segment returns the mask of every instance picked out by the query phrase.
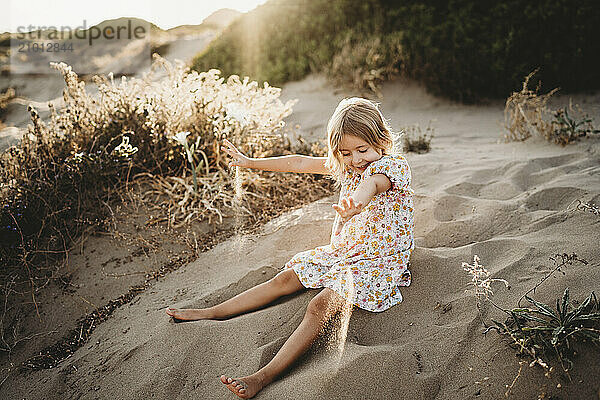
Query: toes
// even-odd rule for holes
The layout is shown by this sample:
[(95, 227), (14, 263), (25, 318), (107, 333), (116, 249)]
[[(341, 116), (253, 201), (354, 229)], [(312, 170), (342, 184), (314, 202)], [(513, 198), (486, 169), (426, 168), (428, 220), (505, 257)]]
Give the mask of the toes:
[(245, 389), (246, 387), (245, 383), (239, 380), (233, 380), (233, 382), (231, 384), (232, 387), (241, 393), (241, 391)]
[(244, 381), (240, 380), (235, 380), (231, 378), (224, 375), (221, 375), (220, 379), (223, 384), (227, 385), (228, 389), (236, 394), (241, 395), (240, 397), (244, 398), (247, 393), (247, 385)]

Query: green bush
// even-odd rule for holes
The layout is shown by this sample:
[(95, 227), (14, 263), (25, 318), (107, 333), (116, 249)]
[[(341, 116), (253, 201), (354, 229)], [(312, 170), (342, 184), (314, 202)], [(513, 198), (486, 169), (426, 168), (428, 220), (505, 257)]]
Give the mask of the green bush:
[[(464, 0), (453, 0), (446, 2), (419, 0), (330, 0), (272, 0), (236, 20), (203, 54), (194, 59), (193, 68), (200, 71), (218, 67), (225, 76), (232, 74), (247, 75), (260, 81), (266, 80), (274, 84), (299, 79), (311, 72), (333, 70), (336, 80), (355, 81), (360, 87), (365, 81), (354, 79), (346, 68), (336, 68), (333, 64), (347, 49), (346, 45), (349, 36), (369, 40), (379, 37), (380, 43), (390, 43), (390, 37), (401, 37), (401, 51), (382, 58), (386, 64), (377, 68), (400, 71), (407, 76), (422, 81), (431, 92), (469, 103), (488, 97), (505, 98), (520, 85), (523, 76), (539, 67), (538, 78), (551, 88), (560, 86), (563, 92), (600, 88), (600, 71), (597, 66), (600, 56), (600, 43), (596, 39), (600, 22), (600, 9), (594, 0), (570, 1), (565, 0), (530, 2), (523, 0), (511, 0), (503, 2)], [(369, 70), (369, 57), (363, 56), (363, 62), (350, 61), (356, 71)]]

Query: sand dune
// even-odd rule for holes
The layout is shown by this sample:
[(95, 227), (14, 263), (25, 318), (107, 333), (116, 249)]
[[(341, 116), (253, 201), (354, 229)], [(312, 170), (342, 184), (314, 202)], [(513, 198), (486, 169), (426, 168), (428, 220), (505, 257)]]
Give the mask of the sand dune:
[[(494, 277), (510, 281), (510, 290), (498, 285), (493, 300), (507, 308), (515, 306), (518, 299), (551, 269), (550, 255), (572, 251), (590, 263), (570, 266), (541, 285), (534, 297), (551, 304), (568, 285), (573, 298), (581, 300), (592, 291), (600, 294), (600, 270), (599, 265), (600, 217), (573, 208), (574, 200), (600, 204), (600, 138), (591, 138), (563, 148), (535, 138), (522, 143), (500, 142), (503, 105), (499, 102), (481, 106), (465, 106), (432, 97), (412, 83), (397, 81), (383, 86), (382, 108), (396, 130), (406, 124), (434, 122), (435, 134), (432, 151), (424, 155), (409, 154), (415, 197), (416, 248), (411, 258), (413, 285), (402, 290), (404, 302), (381, 314), (355, 309), (346, 328), (344, 320), (335, 321), (321, 341), (282, 378), (262, 391), (256, 399), (380, 399), (401, 398), (424, 399), (500, 399), (519, 372), (519, 359), (494, 331), (484, 336), (481, 319), (504, 318), (492, 308), (484, 307), (480, 318), (474, 297), (466, 291), (470, 279), (460, 265), (478, 255)], [(297, 252), (327, 243), (334, 215), (330, 205), (337, 197), (333, 195), (284, 215), (264, 226), (260, 233), (226, 241), (152, 285), (133, 302), (122, 307), (96, 329), (88, 343), (53, 369), (13, 374), (0, 388), (1, 398), (204, 399), (230, 399), (234, 396), (217, 380), (220, 373), (243, 376), (265, 365), (301, 321), (306, 306), (317, 290), (289, 296), (264, 309), (224, 321), (201, 321), (173, 324), (163, 312), (168, 305), (187, 308), (215, 304), (275, 275), (282, 265)], [(543, 376), (542, 368), (524, 366), (510, 393), (513, 399), (532, 399), (543, 393), (563, 399), (598, 399), (600, 387), (600, 351), (594, 349), (581, 353), (571, 374), (572, 382)], [(313, 139), (323, 135), (327, 119), (344, 93), (332, 90), (321, 76), (315, 76), (284, 86), (282, 98), (300, 98), (287, 124), (301, 124), (300, 134)], [(89, 271), (99, 268), (92, 256), (89, 269), (73, 265), (73, 283), (90, 282)], [(598, 95), (579, 96), (596, 121), (600, 121)], [(134, 262), (116, 253), (123, 261), (120, 269), (132, 268)], [(94, 247), (93, 237), (83, 253)]]

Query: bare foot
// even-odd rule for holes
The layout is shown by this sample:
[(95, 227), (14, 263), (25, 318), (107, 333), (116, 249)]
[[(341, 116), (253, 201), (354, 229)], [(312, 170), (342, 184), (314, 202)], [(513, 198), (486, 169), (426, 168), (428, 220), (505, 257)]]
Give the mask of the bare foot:
[(175, 322), (182, 321), (190, 321), (204, 319), (212, 319), (212, 314), (206, 309), (179, 309), (168, 307), (164, 312), (174, 318)]
[(239, 397), (245, 399), (251, 398), (255, 396), (264, 386), (264, 385), (258, 378), (250, 376), (242, 378), (234, 379), (221, 374), (220, 381), (231, 391)]

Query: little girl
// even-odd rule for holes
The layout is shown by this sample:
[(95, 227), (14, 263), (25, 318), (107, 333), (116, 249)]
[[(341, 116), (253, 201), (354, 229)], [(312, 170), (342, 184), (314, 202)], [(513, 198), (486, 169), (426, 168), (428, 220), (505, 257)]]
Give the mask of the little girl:
[(274, 380), (307, 350), (318, 336), (324, 324), (337, 312), (356, 306), (372, 312), (382, 312), (403, 300), (398, 287), (410, 285), (411, 277), (408, 267), (410, 255), (414, 247), (413, 236), (413, 194), (410, 169), (405, 157), (392, 153), (393, 141), (390, 129), (377, 106), (368, 100), (357, 97), (341, 100), (327, 126), (329, 148), (327, 157), (315, 157), (296, 155), (255, 159), (247, 157), (226, 139), (222, 149), (233, 158), (229, 165), (273, 171), (330, 174), (341, 188), (339, 203), (332, 206), (337, 213), (333, 225), (330, 244), (296, 254), (275, 277), (215, 306), (203, 309), (183, 309), (167, 308), (166, 313), (176, 320), (223, 319), (254, 310), (270, 303), (280, 297), (308, 288), (325, 288), (310, 301), (303, 320), (270, 362), (255, 373), (241, 378), (233, 378), (221, 375), (221, 382), (239, 398), (250, 398)]

